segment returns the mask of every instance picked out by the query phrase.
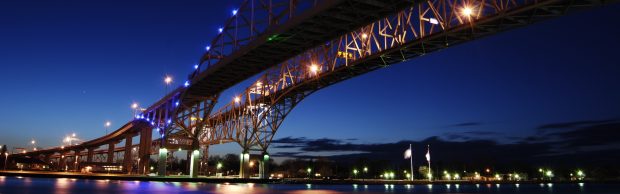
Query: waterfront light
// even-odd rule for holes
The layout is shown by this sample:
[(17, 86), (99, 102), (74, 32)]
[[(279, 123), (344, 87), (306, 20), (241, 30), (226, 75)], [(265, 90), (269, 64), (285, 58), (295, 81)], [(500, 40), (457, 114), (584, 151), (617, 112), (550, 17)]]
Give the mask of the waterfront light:
[(545, 172), (545, 175), (548, 177), (553, 177), (553, 172), (550, 170), (549, 170)]
[(578, 170), (577, 173), (578, 176), (583, 176), (586, 175), (582, 172), (584, 171)]

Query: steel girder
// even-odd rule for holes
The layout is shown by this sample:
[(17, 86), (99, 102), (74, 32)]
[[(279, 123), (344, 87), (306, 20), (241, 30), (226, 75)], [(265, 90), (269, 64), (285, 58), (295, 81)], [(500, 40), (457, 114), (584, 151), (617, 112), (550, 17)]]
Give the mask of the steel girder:
[(267, 71), (239, 96), (213, 114), (211, 127), (201, 137), (201, 142), (205, 144), (222, 143), (221, 140), (238, 142), (245, 150), (256, 147), (266, 152), (271, 139), (286, 116), (303, 98), (325, 87), (374, 70), (404, 61), (455, 45), (513, 28), (523, 26), (545, 19), (560, 16), (572, 10), (599, 5), (609, 1), (597, 0), (433, 0), (422, 2), (390, 16), (348, 33), (336, 39), (309, 50)]

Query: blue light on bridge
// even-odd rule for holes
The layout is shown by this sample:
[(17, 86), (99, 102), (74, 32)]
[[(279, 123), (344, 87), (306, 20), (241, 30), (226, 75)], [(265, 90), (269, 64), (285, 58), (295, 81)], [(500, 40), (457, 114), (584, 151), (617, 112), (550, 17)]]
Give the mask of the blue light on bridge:
[[(194, 69), (198, 69), (199, 67), (199, 65), (197, 63), (195, 66), (194, 64)], [(207, 50), (208, 50), (208, 49), (207, 48)]]
[(169, 124), (171, 124), (171, 119), (168, 119), (167, 122)]
[(239, 10), (235, 9), (233, 11), (232, 9), (232, 14), (235, 15), (236, 15), (238, 11)]
[(221, 27), (218, 29), (219, 33), (222, 33), (223, 32), (223, 28)]
[(152, 123), (150, 124), (154, 126), (156, 124), (154, 122), (150, 122)]
[(184, 86), (187, 87), (190, 85), (189, 81), (185, 81)]
[(179, 104), (178, 100), (176, 103), (175, 101), (175, 106), (178, 106)]
[(206, 51), (209, 51), (211, 47), (209, 46), (207, 46), (205, 47)]
[(148, 118), (146, 118), (146, 121), (150, 121), (150, 119)]

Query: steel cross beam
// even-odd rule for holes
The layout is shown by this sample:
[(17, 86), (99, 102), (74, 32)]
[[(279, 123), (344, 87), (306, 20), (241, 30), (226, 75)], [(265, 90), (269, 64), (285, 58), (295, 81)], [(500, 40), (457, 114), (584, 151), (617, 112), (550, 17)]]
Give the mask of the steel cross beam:
[(271, 139), (286, 116), (303, 98), (325, 87), (368, 72), (417, 57), (425, 54), (506, 30), (526, 25), (546, 19), (563, 15), (569, 11), (600, 5), (610, 1), (596, 0), (432, 0), (422, 2), (390, 16), (348, 33), (336, 39), (309, 50), (269, 70), (253, 84), (244, 91), (242, 96), (224, 106), (213, 114), (211, 127), (200, 139), (203, 144), (221, 143), (222, 140), (238, 142), (245, 150), (256, 145), (262, 150), (266, 150)]

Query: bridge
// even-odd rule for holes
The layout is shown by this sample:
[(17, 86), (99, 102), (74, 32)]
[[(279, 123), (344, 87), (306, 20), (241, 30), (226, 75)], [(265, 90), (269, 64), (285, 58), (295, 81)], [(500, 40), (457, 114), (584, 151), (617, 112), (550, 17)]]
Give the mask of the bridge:
[[(178, 150), (186, 150), (189, 163), (187, 171), (190, 177), (196, 177), (202, 169), (199, 164), (207, 161), (209, 146), (224, 143), (235, 142), (241, 146), (240, 161), (240, 178), (249, 178), (249, 162), (251, 152), (260, 155), (259, 178), (268, 178), (268, 149), (273, 138), (287, 115), (306, 97), (321, 89), (359, 75), (479, 38), (563, 15), (575, 11), (604, 5), (616, 1), (596, 0), (338, 0), (246, 0), (229, 18), (201, 57), (194, 71), (190, 73), (186, 82), (144, 110), (136, 113), (135, 118), (120, 128), (105, 136), (78, 144), (14, 154), (10, 158), (36, 158), (50, 164), (56, 170), (79, 170), (89, 165), (96, 164), (108, 170), (130, 173), (147, 174), (151, 172), (150, 156), (157, 155), (157, 169), (152, 169), (160, 176), (166, 176), (166, 164), (171, 152)], [(223, 100), (221, 108), (214, 110), (221, 92), (256, 75), (260, 76), (238, 96), (231, 100)], [(136, 145), (132, 140), (136, 135), (140, 138)]]

